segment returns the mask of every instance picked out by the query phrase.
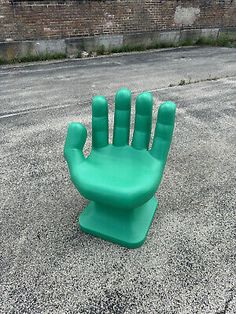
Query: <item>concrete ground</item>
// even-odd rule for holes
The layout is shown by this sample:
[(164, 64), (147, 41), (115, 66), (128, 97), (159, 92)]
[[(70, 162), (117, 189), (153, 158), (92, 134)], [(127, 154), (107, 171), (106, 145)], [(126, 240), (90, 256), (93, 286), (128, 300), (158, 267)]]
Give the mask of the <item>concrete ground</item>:
[[(41, 63), (23, 66), (6, 66), (0, 68), (0, 116), (1, 148), (0, 159), (1, 165), (0, 259), (0, 313), (181, 313), (232, 314), (236, 312), (236, 268), (236, 227), (235, 223), (236, 197), (236, 177), (235, 173), (236, 155), (236, 49), (222, 48), (187, 48), (163, 51), (149, 52), (85, 60), (76, 60), (53, 63)], [(110, 117), (112, 130), (113, 95), (121, 85), (130, 88), (135, 96), (143, 90), (152, 90), (157, 104), (169, 99), (177, 103), (176, 129), (162, 184), (157, 193), (159, 207), (146, 241), (140, 249), (130, 250), (82, 233), (76, 223), (77, 217), (88, 202), (75, 189), (71, 183), (63, 156), (63, 148), (68, 121), (79, 121), (85, 124), (89, 132), (85, 150), (88, 155), (91, 142), (91, 97), (99, 93), (107, 96), (111, 104)], [(178, 86), (182, 79), (188, 84)]]

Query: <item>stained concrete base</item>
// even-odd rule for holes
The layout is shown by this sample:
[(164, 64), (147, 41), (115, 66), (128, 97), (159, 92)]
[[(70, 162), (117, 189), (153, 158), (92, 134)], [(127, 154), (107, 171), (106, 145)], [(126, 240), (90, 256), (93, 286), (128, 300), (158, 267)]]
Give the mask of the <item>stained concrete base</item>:
[(236, 39), (236, 29), (227, 29), (211, 28), (209, 29), (188, 29), (168, 31), (161, 31), (112, 35), (103, 35), (87, 37), (78, 37), (59, 39), (23, 41), (5, 42), (0, 42), (0, 59), (7, 61), (14, 59), (19, 59), (28, 56), (36, 56), (40, 54), (50, 54), (61, 53), (66, 55), (71, 58), (76, 57), (82, 51), (95, 51), (102, 46), (106, 49), (119, 48), (125, 45), (134, 46), (141, 45), (145, 47), (155, 43), (177, 43), (189, 39), (194, 42), (203, 37), (210, 37), (215, 39), (222, 33), (227, 34)]

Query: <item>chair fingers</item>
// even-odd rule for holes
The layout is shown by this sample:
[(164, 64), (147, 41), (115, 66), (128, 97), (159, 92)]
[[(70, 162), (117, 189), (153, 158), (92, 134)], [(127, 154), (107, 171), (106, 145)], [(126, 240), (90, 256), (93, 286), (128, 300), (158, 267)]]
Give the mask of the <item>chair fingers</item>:
[(103, 96), (96, 96), (93, 98), (92, 105), (92, 144), (93, 148), (101, 148), (108, 145), (108, 104), (106, 98)]
[(87, 135), (87, 131), (85, 127), (80, 123), (71, 123), (69, 125), (65, 144), (64, 149), (64, 156), (67, 162), (73, 183), (77, 176), (79, 170), (79, 166), (81, 162), (85, 160), (85, 158), (83, 152), (83, 148), (86, 141)]
[(132, 143), (132, 146), (136, 149), (148, 149), (150, 139), (152, 123), (152, 113), (153, 101), (153, 97), (151, 93), (146, 92), (137, 96), (136, 103), (135, 123), (134, 132)]
[(127, 145), (129, 144), (130, 122), (131, 100), (131, 93), (128, 89), (124, 88), (122, 88), (116, 93), (115, 100), (115, 112), (114, 121), (113, 140), (113, 144), (116, 146), (122, 146)]
[(167, 158), (172, 138), (174, 127), (175, 118), (176, 106), (173, 102), (169, 101), (166, 102), (160, 105), (158, 112), (156, 127), (154, 136), (152, 148), (151, 147), (150, 153), (156, 158), (160, 160), (165, 163)]

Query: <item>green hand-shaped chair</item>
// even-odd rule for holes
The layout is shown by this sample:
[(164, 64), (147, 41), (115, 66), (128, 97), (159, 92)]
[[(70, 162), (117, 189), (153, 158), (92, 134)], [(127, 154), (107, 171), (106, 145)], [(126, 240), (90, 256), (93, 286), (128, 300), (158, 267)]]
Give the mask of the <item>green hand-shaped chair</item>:
[(83, 231), (130, 248), (138, 247), (143, 243), (153, 219), (157, 204), (155, 193), (161, 181), (173, 133), (176, 107), (174, 103), (168, 102), (161, 104), (159, 108), (157, 122), (152, 146), (149, 151), (149, 145), (152, 123), (152, 114), (153, 98), (151, 93), (146, 92), (139, 95), (136, 100), (135, 129), (130, 147), (129, 144), (131, 101), (131, 92), (126, 89), (120, 89), (117, 93), (115, 99), (115, 109), (113, 139), (113, 144), (108, 143), (108, 107), (107, 100), (102, 96), (93, 97), (92, 108), (92, 150), (89, 156), (85, 158), (82, 151), (87, 137), (87, 131), (81, 123), (70, 123), (64, 150), (64, 155), (67, 161), (72, 181), (77, 189), (83, 196), (91, 201), (81, 214), (79, 218), (79, 225)]

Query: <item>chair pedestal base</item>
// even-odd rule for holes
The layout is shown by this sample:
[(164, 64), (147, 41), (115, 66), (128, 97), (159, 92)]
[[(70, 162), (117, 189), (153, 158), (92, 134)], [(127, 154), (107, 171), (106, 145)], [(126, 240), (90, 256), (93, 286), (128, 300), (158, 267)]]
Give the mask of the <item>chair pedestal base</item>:
[(129, 248), (136, 248), (142, 245), (146, 237), (154, 216), (158, 203), (154, 195), (148, 202), (147, 202), (141, 206), (133, 209), (122, 209), (106, 207), (105, 206), (94, 202), (90, 202), (80, 215), (78, 222), (82, 230), (85, 232), (104, 239)]

